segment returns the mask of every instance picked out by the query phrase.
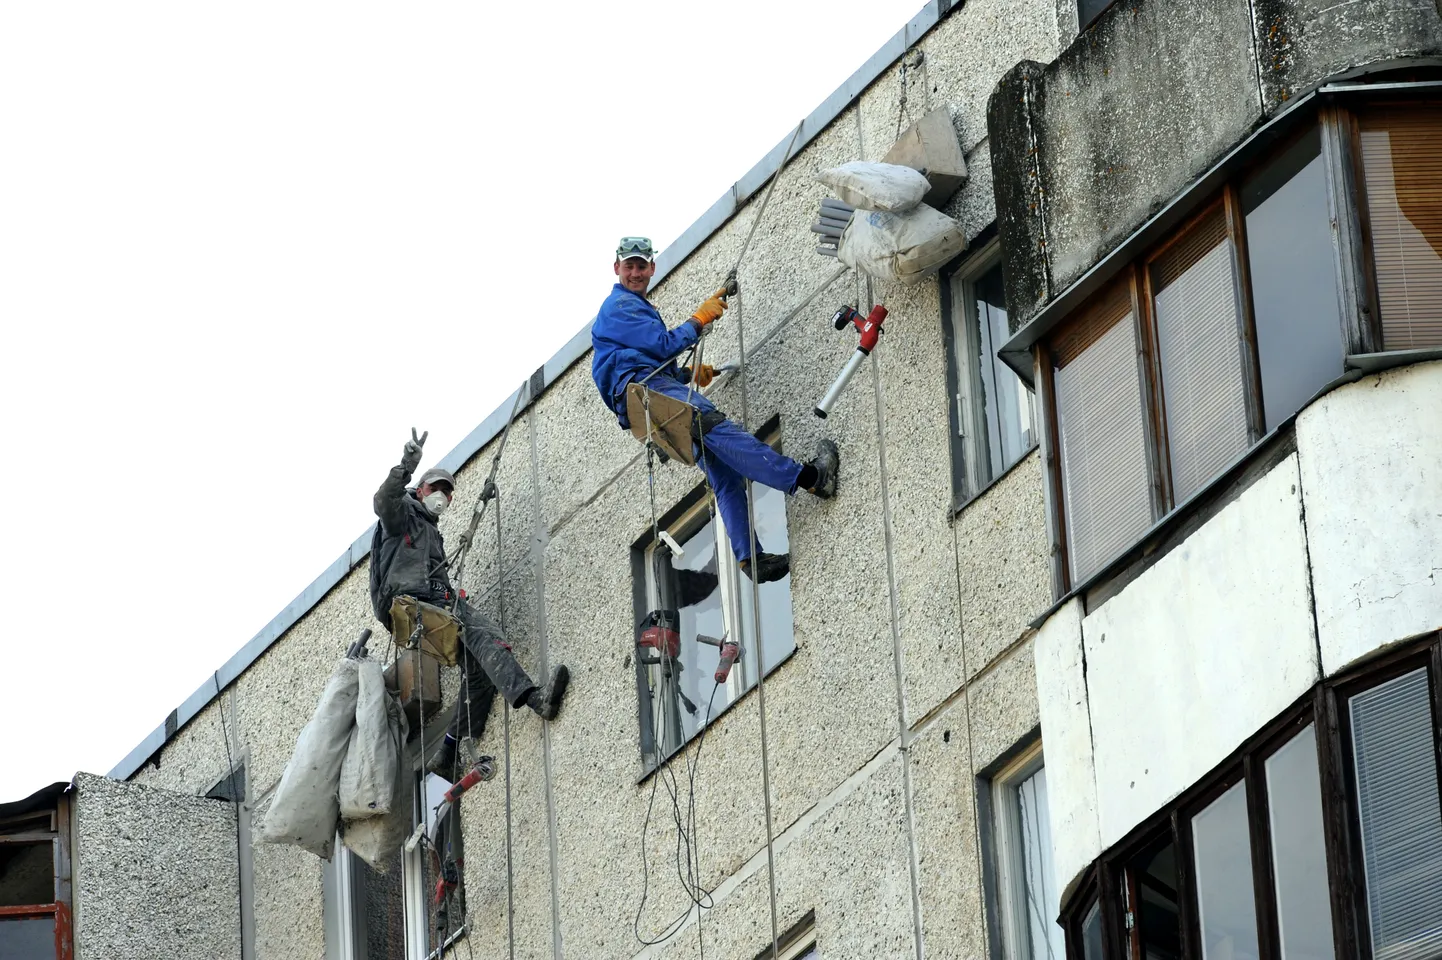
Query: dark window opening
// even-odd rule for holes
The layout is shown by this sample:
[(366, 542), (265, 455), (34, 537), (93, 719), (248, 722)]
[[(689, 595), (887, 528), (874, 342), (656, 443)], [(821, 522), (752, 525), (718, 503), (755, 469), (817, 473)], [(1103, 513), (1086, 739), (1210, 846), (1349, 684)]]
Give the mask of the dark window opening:
[(398, 851), (384, 873), (376, 870), (359, 857), (349, 855), (353, 933), (353, 960), (405, 960), (404, 892), (402, 882), (401, 855)]
[(35, 842), (0, 844), (0, 907), (26, 906), (51, 903), (55, 901), (54, 842), (47, 840)]
[(1177, 960), (1182, 954), (1179, 885), (1175, 845), (1169, 839), (1145, 851), (1130, 863), (1125, 873), (1123, 896), (1130, 915), (1129, 939), (1133, 948), (1133, 955), (1148, 960)]
[(1096, 18), (1110, 6), (1113, 0), (1078, 0), (1078, 8), (1079, 28), (1084, 31)]

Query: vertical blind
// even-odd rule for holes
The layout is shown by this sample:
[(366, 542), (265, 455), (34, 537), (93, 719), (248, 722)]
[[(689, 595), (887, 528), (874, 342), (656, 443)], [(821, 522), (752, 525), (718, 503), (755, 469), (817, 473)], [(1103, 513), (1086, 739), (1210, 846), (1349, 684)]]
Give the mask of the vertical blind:
[(1240, 326), (1232, 243), (1227, 235), (1224, 211), (1219, 207), (1150, 264), (1174, 500), (1179, 503), (1202, 486), (1250, 445), (1243, 382)]
[(1442, 953), (1442, 809), (1439, 805), (1438, 776), (1427, 670), (1422, 667), (1350, 698), (1350, 717), (1370, 931), (1374, 960), (1422, 960)]
[(1067, 539), (1073, 582), (1086, 578), (1147, 530), (1153, 518), (1137, 354), (1137, 338), (1131, 307), (1129, 283), (1118, 283), (1054, 344), (1055, 388)]
[(1361, 117), (1360, 141), (1384, 346), (1388, 351), (1442, 347), (1442, 105), (1419, 105), (1378, 108)]

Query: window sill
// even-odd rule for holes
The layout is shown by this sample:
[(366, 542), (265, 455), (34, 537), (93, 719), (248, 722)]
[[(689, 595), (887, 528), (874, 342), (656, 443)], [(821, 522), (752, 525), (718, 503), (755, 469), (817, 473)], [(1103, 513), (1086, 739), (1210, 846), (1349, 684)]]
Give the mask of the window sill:
[[(649, 778), (674, 760), (683, 757), (691, 743), (711, 729), (722, 717), (735, 708), (744, 703), (755, 693), (760, 684), (753, 684), (735, 700), (729, 703), (720, 711), (712, 716), (704, 727), (692, 734), (669, 754), (653, 766), (645, 769), (635, 782), (638, 786), (644, 784)], [(797, 652), (799, 647), (794, 647), (763, 675), (763, 680), (770, 680)]]
[(950, 512), (953, 521), (971, 505), (976, 502), (998, 485), (1040, 449), (1039, 443), (1033, 443), (1020, 457), (972, 494), (966, 495), (953, 501)]

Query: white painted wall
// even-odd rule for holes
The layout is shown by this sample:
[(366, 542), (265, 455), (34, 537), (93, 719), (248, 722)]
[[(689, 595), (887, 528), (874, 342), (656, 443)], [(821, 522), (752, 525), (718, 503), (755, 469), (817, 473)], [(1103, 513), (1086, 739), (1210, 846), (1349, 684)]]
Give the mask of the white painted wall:
[(1341, 388), (1316, 402), (1299, 416), (1296, 427), (1323, 666), (1328, 676), (1385, 645), (1442, 627), (1442, 361), (1391, 370)]
[(1064, 899), (1076, 878), (1102, 850), (1098, 824), (1091, 724), (1083, 659), (1080, 600), (1072, 599), (1051, 616), (1036, 635), (1033, 648), (1047, 776), (1049, 815), (1056, 875)]
[(1232, 753), (1245, 739), (1302, 695), (1318, 680), (1318, 657), (1312, 624), (1297, 456), (1292, 455), (1082, 622), (1094, 750), (1097, 808), (1102, 848), (1109, 847)]

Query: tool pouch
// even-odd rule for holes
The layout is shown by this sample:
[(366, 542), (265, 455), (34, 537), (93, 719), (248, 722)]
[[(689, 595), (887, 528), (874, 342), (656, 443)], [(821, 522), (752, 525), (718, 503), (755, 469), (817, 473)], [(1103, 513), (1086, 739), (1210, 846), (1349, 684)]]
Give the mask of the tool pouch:
[(463, 627), (459, 620), (441, 607), (403, 595), (395, 597), (391, 605), (392, 635), (397, 645), (405, 649), (416, 648), (411, 640), (418, 616), (424, 630), (419, 645), (421, 652), (433, 657), (447, 666), (455, 666)]
[[(670, 458), (689, 466), (695, 465), (696, 461), (692, 439), (692, 426), (698, 410), (693, 405), (649, 389), (638, 383), (630, 383), (626, 390), (627, 414), (633, 435), (641, 442), (653, 441)], [(649, 439), (646, 432), (648, 404), (651, 429)]]

